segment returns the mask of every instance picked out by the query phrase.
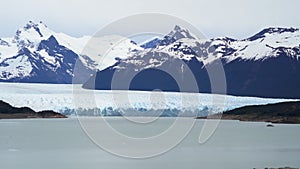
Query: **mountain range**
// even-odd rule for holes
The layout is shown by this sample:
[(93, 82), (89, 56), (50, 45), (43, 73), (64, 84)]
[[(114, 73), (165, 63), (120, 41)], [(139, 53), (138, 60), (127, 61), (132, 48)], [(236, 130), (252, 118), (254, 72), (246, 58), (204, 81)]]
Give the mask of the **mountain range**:
[[(188, 30), (177, 25), (165, 36), (152, 39), (140, 45), (127, 38), (116, 35), (103, 37), (90, 45), (89, 50), (85, 50), (93, 37), (87, 36), (77, 38), (61, 33), (57, 33), (49, 29), (45, 24), (29, 22), (22, 28), (18, 29), (13, 38), (0, 38), (0, 81), (11, 82), (58, 83), (72, 83), (75, 75), (74, 70), (80, 70), (76, 75), (77, 83), (84, 83), (83, 88), (104, 90), (117, 89), (144, 90), (151, 91), (157, 89), (165, 91), (198, 92), (212, 93), (210, 79), (207, 68), (221, 62), (225, 73), (228, 94), (246, 96), (293, 98), (300, 98), (300, 64), (299, 60), (300, 54), (300, 30), (295, 28), (267, 28), (248, 38), (238, 39), (223, 37), (208, 39), (200, 39)], [(198, 89), (189, 88), (189, 69), (193, 73)], [(105, 49), (111, 48), (110, 56), (100, 63), (99, 59), (105, 55), (102, 50), (96, 50), (100, 48)], [(115, 44), (116, 39), (123, 39), (121, 44)], [(183, 91), (180, 84), (187, 84)], [(112, 87), (112, 80), (116, 80), (116, 85)]]
[[(227, 94), (243, 96), (271, 97), (276, 98), (300, 98), (300, 63), (299, 59), (300, 53), (300, 34), (299, 29), (291, 28), (267, 28), (248, 38), (240, 40), (226, 37), (207, 39), (199, 39), (187, 30), (176, 25), (174, 30), (160, 39), (155, 39), (143, 45), (144, 50), (138, 51), (131, 56), (121, 60), (115, 64), (103, 70), (97, 72), (84, 86), (84, 88), (105, 90), (109, 89), (120, 90), (143, 90), (150, 91), (158, 89), (165, 91), (197, 92), (206, 93), (212, 93), (211, 82), (207, 69), (216, 67), (216, 64), (222, 63), (226, 79)], [(191, 76), (189, 70), (191, 71), (197, 84), (198, 89), (193, 88), (191, 84)], [(223, 94), (221, 90), (214, 92)]]

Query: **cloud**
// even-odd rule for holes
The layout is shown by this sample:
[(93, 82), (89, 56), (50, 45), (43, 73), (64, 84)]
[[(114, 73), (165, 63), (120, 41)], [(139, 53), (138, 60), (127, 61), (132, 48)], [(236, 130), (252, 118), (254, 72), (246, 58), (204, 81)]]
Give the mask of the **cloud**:
[(80, 0), (44, 0), (46, 1), (34, 0), (21, 1), (15, 0), (10, 0), (0, 2), (2, 8), (0, 12), (0, 26), (1, 28), (0, 37), (7, 36), (12, 36), (17, 28), (24, 25), (28, 20), (43, 21), (52, 29), (59, 32), (64, 32), (75, 36), (79, 36), (87, 34), (92, 34), (101, 28), (113, 21), (130, 15), (146, 12), (155, 12), (168, 14), (179, 17), (189, 22), (200, 30), (209, 37), (222, 36), (227, 36), (243, 38), (251, 35), (265, 27), (274, 26), (300, 27), (300, 14), (298, 8), (300, 5), (300, 1), (294, 0), (250, 0), (246, 1), (236, 0), (211, 0), (207, 1), (201, 0), (171, 0), (167, 1), (157, 0), (109, 0), (92, 0), (88, 1)]

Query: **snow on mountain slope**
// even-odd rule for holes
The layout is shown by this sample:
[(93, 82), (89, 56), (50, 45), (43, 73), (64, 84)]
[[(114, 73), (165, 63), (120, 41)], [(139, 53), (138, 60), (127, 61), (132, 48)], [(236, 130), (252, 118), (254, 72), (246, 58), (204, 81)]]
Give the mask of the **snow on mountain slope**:
[(95, 68), (100, 69), (100, 70), (112, 65), (116, 62), (115, 58), (119, 58), (123, 59), (129, 57), (130, 53), (136, 50), (142, 50), (142, 48), (137, 45), (129, 39), (118, 35), (113, 35), (98, 37), (84, 36), (80, 38), (75, 38), (62, 33), (58, 33), (53, 36), (57, 37), (58, 42), (64, 46), (65, 46), (72, 50), (76, 53), (82, 56), (88, 56), (91, 60), (95, 61), (97, 65)]
[(129, 39), (118, 35), (111, 35), (109, 36), (103, 36), (99, 37), (97, 36), (90, 38), (86, 45), (84, 46), (82, 51), (81, 54), (84, 55), (88, 56), (94, 60), (98, 64), (97, 69), (101, 70), (116, 63), (119, 59), (124, 59), (130, 56), (134, 53), (138, 51), (143, 50), (143, 48), (138, 46), (136, 43)]
[[(63, 41), (63, 38), (68, 37), (67, 35), (63, 36), (58, 36), (55, 32), (51, 30), (45, 25), (41, 22), (36, 24), (31, 21), (24, 26), (24, 27), (17, 30), (15, 36), (12, 38), (2, 38), (7, 42), (0, 46), (0, 80), (9, 80), (18, 81), (22, 79), (28, 79), (36, 75), (38, 70), (42, 70), (42, 67), (48, 67), (50, 70), (55, 71), (61, 66), (60, 62), (63, 62), (63, 56), (58, 56), (63, 54), (60, 52), (55, 53), (52, 49), (50, 54), (49, 52), (49, 48), (55, 47), (57, 41)], [(47, 41), (47, 40), (52, 41), (48, 44), (51, 45), (43, 49), (38, 49), (43, 41)], [(69, 72), (70, 75), (70, 70), (68, 69)], [(55, 50), (59, 50), (58, 48)], [(46, 71), (46, 69), (43, 70)]]
[[(197, 42), (198, 38), (187, 30), (176, 25), (172, 31), (168, 34), (161, 38), (156, 37), (149, 41), (148, 41), (141, 45), (145, 50), (137, 50), (126, 58), (121, 60), (122, 64), (118, 64), (113, 67), (123, 69), (130, 65), (135, 65), (137, 70), (141, 70), (161, 66), (165, 62), (170, 60), (179, 59), (189, 60), (197, 55), (195, 53), (191, 47), (191, 44), (185, 42), (189, 41)], [(182, 40), (186, 40), (183, 43)]]
[(226, 59), (227, 63), (233, 61), (237, 59), (248, 60), (260, 60), (265, 59), (269, 57), (274, 57), (278, 56), (280, 52), (284, 52), (289, 54), (297, 59), (300, 55), (299, 51), (300, 45), (300, 33), (299, 29), (291, 28), (269, 28), (265, 29), (253, 36), (249, 38), (241, 40), (234, 39), (226, 37), (215, 38), (211, 39), (198, 39), (187, 30), (176, 25), (174, 29), (167, 35), (159, 41), (155, 38), (153, 42), (146, 42), (149, 43), (156, 43), (154, 48), (152, 49), (172, 55), (180, 56), (183, 59), (189, 60), (192, 56), (187, 55), (194, 55), (200, 61), (206, 64), (210, 63), (216, 59)]
[[(70, 49), (79, 55), (84, 55), (89, 57), (93, 60), (99, 60), (99, 56), (102, 56), (106, 54), (106, 52), (111, 53), (111, 55), (117, 55), (116, 57), (124, 58), (127, 57), (127, 53), (133, 50), (138, 50), (142, 49), (129, 39), (116, 35), (114, 35), (99, 37), (84, 36), (79, 38), (72, 37), (63, 33), (57, 33), (51, 30), (45, 25), (41, 22), (36, 24), (30, 21), (25, 27), (18, 30), (15, 37), (14, 36), (13, 42), (18, 42), (17, 45), (20, 43), (29, 46), (33, 52), (41, 40), (47, 40), (51, 35), (55, 37), (60, 45), (62, 45)], [(109, 63), (111, 66), (114, 62)], [(106, 50), (110, 49), (110, 51)], [(104, 66), (110, 66), (106, 65)]]
[(290, 56), (297, 59), (300, 55), (299, 51), (300, 39), (300, 33), (299, 29), (289, 28), (268, 28), (263, 30), (255, 35), (249, 38), (243, 40), (239, 40), (228, 38), (218, 38), (212, 39), (204, 43), (210, 43), (210, 47), (211, 46), (215, 47), (215, 51), (220, 55), (216, 58), (224, 58), (229, 62), (233, 61), (237, 59), (248, 60), (262, 60), (271, 57), (275, 57), (279, 56), (280, 51), (284, 50), (287, 54), (290, 53)]
[[(144, 48), (144, 50), (138, 49), (131, 53), (124, 59), (120, 61), (121, 64), (114, 65), (113, 68), (120, 69), (124, 69), (127, 67), (131, 67), (135, 66), (137, 70), (143, 70), (143, 69), (159, 67), (165, 62), (176, 59), (176, 58), (185, 61), (189, 61), (193, 59), (197, 60), (205, 65), (211, 63), (217, 59), (225, 60), (228, 63), (237, 60), (261, 60), (270, 57), (274, 57), (278, 56), (280, 52), (289, 52), (292, 57), (298, 58), (300, 55), (300, 32), (298, 29), (290, 28), (268, 28), (247, 39), (242, 40), (238, 40), (226, 37), (223, 37), (211, 39), (199, 39), (188, 30), (177, 25), (176, 25), (173, 30), (162, 38), (156, 37), (149, 41), (147, 41), (140, 46)], [(107, 57), (111, 59), (113, 57)]]
[(37, 47), (37, 45), (43, 40), (47, 40), (50, 36), (54, 36), (60, 44), (70, 49), (79, 54), (82, 50), (84, 46), (91, 37), (89, 36), (85, 36), (78, 38), (72, 37), (63, 33), (57, 33), (48, 28), (43, 22), (35, 23), (31, 21), (24, 26), (24, 27), (17, 30), (16, 34), (12, 40), (10, 42), (11, 45), (24, 46), (29, 47), (33, 52)]
[[(33, 69), (31, 63), (30, 65), (29, 59), (27, 55), (19, 55), (21, 56), (17, 57), (13, 60), (12, 59), (8, 59), (4, 62), (2, 62), (0, 69), (0, 73), (1, 71), (2, 73), (0, 76), (1, 79), (10, 79), (21, 76), (23, 77), (28, 76), (30, 76), (31, 70)], [(10, 65), (8, 66), (1, 66), (4, 64)]]
[[(256, 60), (265, 59), (268, 57), (274, 57), (278, 56), (277, 52), (280, 47), (288, 49), (295, 48), (299, 48), (300, 42), (300, 33), (299, 29), (289, 28), (267, 28), (269, 29), (265, 29), (252, 37), (249, 38), (244, 40), (238, 41), (234, 41), (230, 43), (230, 47), (231, 47), (238, 51), (232, 55), (235, 55), (235, 57), (227, 57), (230, 62), (238, 57), (242, 59), (250, 59)], [(292, 56), (298, 58), (300, 55), (299, 53)]]
[[(72, 37), (63, 33), (57, 33), (48, 28), (46, 25), (41, 22), (37, 23), (31, 21), (23, 27), (17, 30), (15, 36), (12, 38), (0, 38), (0, 81), (24, 81), (37, 82), (43, 82), (43, 80), (36, 79), (34, 80), (29, 80), (37, 74), (36, 70), (42, 70), (42, 67), (48, 67), (43, 71), (51, 70), (55, 74), (58, 68), (64, 69), (69, 77), (65, 79), (71, 79), (73, 75), (73, 69), (63, 68), (61, 67), (66, 60), (65, 55), (71, 55), (77, 59), (77, 57), (82, 65), (91, 72), (112, 65), (116, 62), (115, 58), (127, 58), (129, 54), (132, 51), (143, 49), (130, 40), (120, 36), (93, 37), (89, 36), (85, 36), (78, 38)], [(42, 41), (51, 41), (45, 49), (38, 49)], [(75, 61), (69, 62), (65, 64), (75, 65)], [(63, 81), (63, 83), (69, 83), (73, 82), (69, 80), (67, 81)], [(58, 81), (52, 81), (56, 83), (61, 83)], [(57, 74), (55, 76), (61, 76), (63, 75)], [(57, 49), (48, 50), (51, 48), (55, 48)], [(120, 39), (123, 41), (118, 42)]]
[(0, 64), (4, 59), (9, 58), (17, 54), (18, 50), (18, 49), (17, 45), (11, 45), (12, 38), (1, 38), (1, 42), (2, 42), (0, 45)]

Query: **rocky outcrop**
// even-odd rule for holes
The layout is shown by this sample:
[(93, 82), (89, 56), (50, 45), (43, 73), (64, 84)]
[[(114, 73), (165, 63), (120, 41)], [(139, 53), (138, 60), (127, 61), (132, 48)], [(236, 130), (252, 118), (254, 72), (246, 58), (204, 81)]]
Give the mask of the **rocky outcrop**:
[(16, 108), (5, 102), (0, 100), (0, 119), (11, 119), (30, 118), (66, 118), (66, 116), (59, 113), (55, 112), (51, 110), (48, 110), (37, 112), (31, 109), (32, 108), (24, 107)]

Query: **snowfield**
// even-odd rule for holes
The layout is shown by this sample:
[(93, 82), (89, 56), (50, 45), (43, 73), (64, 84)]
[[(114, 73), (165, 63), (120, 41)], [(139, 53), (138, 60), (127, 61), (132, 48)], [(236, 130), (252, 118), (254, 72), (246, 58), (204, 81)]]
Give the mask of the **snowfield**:
[(11, 105), (20, 107), (24, 106), (28, 106), (37, 111), (44, 110), (54, 110), (67, 115), (94, 115), (115, 116), (119, 115), (138, 116), (178, 116), (181, 112), (180, 116), (206, 115), (210, 113), (216, 113), (247, 105), (255, 105), (282, 102), (292, 100), (284, 99), (256, 98), (257, 97), (241, 97), (225, 95), (184, 93), (168, 92), (155, 92), (133, 91), (105, 91), (97, 90), (97, 91), (82, 89), (80, 85), (64, 84), (37, 84), (15, 83), (0, 83), (0, 91), (1, 89), (0, 99), (11, 104)]

